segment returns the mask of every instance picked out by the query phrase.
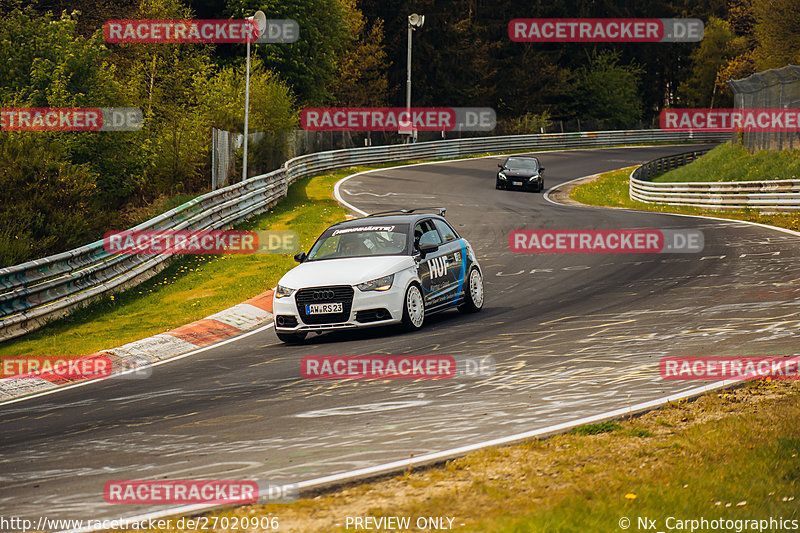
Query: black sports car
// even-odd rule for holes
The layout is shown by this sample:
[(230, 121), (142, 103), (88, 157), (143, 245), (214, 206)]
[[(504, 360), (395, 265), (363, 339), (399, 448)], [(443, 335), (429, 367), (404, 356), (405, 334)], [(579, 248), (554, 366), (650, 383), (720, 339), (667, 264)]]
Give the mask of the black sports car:
[(498, 164), (501, 169), (497, 174), (496, 179), (496, 189), (507, 189), (516, 188), (531, 191), (541, 192), (544, 187), (543, 175), (544, 167), (541, 167), (539, 161), (536, 157), (522, 156), (512, 156), (507, 158), (504, 163)]

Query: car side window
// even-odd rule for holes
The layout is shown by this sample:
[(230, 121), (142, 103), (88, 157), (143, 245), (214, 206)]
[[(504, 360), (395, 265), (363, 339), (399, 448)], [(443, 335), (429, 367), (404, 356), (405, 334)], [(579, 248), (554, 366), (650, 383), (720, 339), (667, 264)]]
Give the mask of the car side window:
[(428, 243), (433, 244), (441, 244), (442, 241), (436, 228), (431, 220), (426, 220), (416, 224), (414, 232), (414, 239), (415, 249), (418, 249), (420, 245)]
[(438, 219), (432, 219), (435, 225), (445, 242), (449, 242), (454, 240), (458, 238), (458, 237), (455, 231), (448, 223), (442, 220)]

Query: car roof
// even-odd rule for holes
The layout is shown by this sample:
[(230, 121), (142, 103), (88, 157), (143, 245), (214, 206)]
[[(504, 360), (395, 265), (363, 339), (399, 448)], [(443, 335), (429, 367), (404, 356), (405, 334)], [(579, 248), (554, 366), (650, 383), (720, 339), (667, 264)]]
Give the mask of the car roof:
[(444, 220), (444, 217), (434, 213), (409, 213), (407, 214), (392, 214), (367, 216), (340, 222), (331, 226), (337, 228), (352, 227), (368, 225), (379, 225), (386, 224), (390, 225), (409, 224), (414, 224), (421, 220), (429, 218), (436, 218)]

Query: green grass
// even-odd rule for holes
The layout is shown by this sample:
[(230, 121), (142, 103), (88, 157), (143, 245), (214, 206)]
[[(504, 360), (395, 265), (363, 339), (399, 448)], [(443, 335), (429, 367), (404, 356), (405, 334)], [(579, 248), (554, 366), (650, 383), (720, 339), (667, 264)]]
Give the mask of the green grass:
[(571, 434), (582, 435), (592, 435), (604, 433), (608, 433), (619, 430), (623, 427), (621, 424), (615, 421), (606, 421), (601, 423), (581, 425), (576, 427), (571, 430)]
[(766, 214), (754, 209), (730, 210), (716, 210), (687, 206), (678, 206), (663, 204), (650, 204), (629, 199), (629, 175), (634, 167), (603, 173), (594, 181), (573, 188), (570, 192), (570, 198), (579, 202), (590, 205), (625, 208), (666, 213), (673, 213), (712, 216), (722, 218), (751, 221), (800, 231), (800, 213)]
[(613, 422), (620, 429), (587, 434), (569, 433), (512, 446), (482, 450), (437, 467), (355, 485), (286, 505), (253, 505), (215, 512), (211, 516), (265, 516), (273, 512), (290, 531), (344, 532), (343, 516), (363, 516), (454, 517), (454, 530), (468, 532), (528, 533), (533, 532), (574, 533), (623, 531), (619, 526), (622, 516), (632, 521), (628, 531), (639, 531), (637, 518), (645, 516), (656, 521), (656, 531), (667, 531), (665, 521), (669, 516), (685, 519), (713, 518), (738, 519), (800, 519), (800, 426), (796, 422), (800, 413), (800, 384), (785, 382), (757, 382), (741, 388), (708, 394), (690, 402), (676, 402), (632, 420)]
[(716, 182), (774, 180), (783, 179), (800, 179), (800, 150), (792, 150), (772, 151), (764, 150), (751, 154), (739, 144), (735, 145), (728, 142), (715, 148), (708, 153), (688, 165), (672, 170), (653, 179), (657, 182), (686, 182), (697, 181), (701, 182), (712, 181)]
[[(163, 272), (144, 283), (116, 295), (108, 296), (23, 337), (0, 343), (0, 355), (82, 355), (117, 346), (174, 328), (217, 312), (265, 291), (274, 286), (278, 279), (296, 263), (289, 255), (256, 255), (190, 256), (178, 256)], [(331, 196), (333, 186), (339, 179), (361, 169), (348, 169), (302, 180), (290, 187), (288, 196), (268, 212), (236, 228), (248, 230), (294, 230), (300, 235), (300, 247), (306, 250), (326, 227), (345, 218), (346, 213)]]

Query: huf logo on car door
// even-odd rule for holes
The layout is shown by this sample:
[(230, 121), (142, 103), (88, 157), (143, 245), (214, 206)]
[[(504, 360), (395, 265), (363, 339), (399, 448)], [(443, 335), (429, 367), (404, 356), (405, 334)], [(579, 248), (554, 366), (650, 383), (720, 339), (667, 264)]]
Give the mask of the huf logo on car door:
[(433, 258), (428, 261), (428, 265), (430, 270), (430, 276), (431, 280), (436, 280), (439, 278), (446, 276), (449, 266), (449, 261), (447, 256), (442, 256)]

